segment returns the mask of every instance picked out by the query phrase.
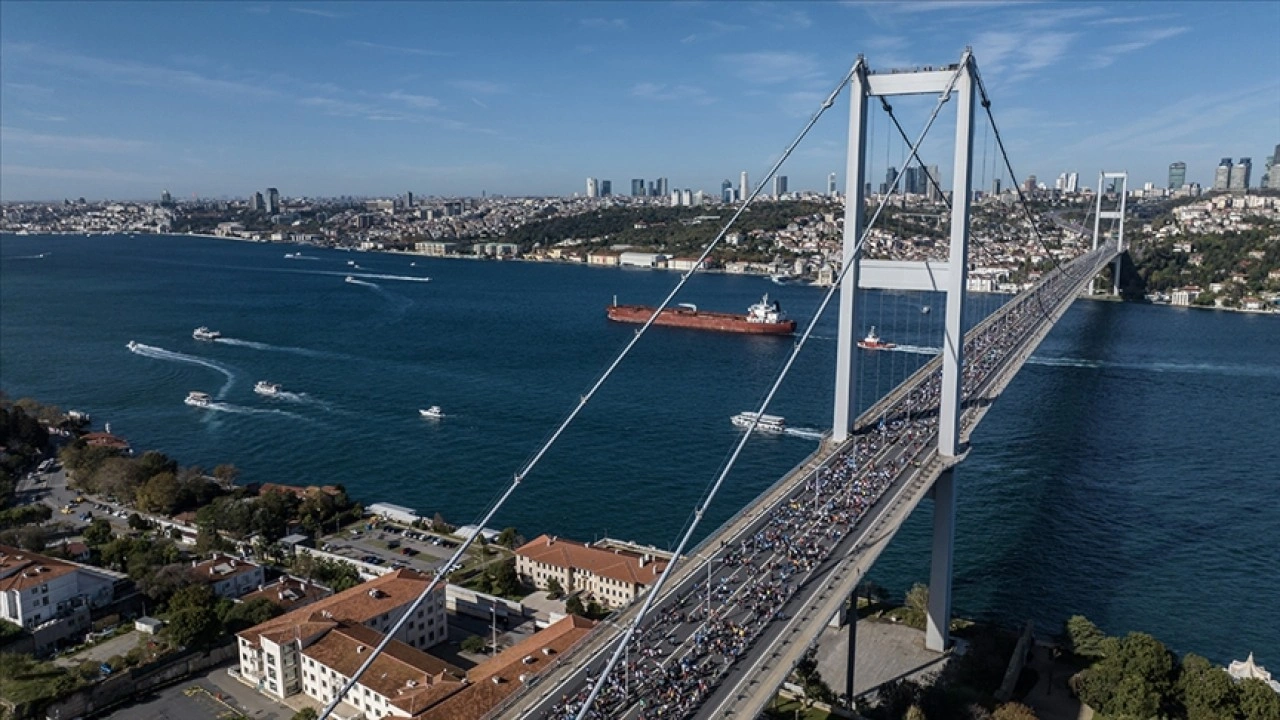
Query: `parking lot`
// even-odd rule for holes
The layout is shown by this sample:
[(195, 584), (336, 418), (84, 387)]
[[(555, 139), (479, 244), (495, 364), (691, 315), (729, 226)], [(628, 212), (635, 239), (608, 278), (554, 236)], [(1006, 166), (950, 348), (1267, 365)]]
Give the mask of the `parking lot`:
[(461, 540), (426, 531), (402, 527), (387, 523), (376, 525), (370, 523), (361, 523), (335, 534), (327, 536), (318, 542), (321, 550), (375, 565), (395, 568), (404, 567), (429, 572), (437, 571), (457, 548)]

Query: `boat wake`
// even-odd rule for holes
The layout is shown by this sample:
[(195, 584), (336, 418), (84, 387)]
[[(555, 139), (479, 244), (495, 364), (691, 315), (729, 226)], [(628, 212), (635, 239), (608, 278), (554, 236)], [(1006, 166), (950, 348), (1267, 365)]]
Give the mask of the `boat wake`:
[(783, 434), (794, 437), (812, 440), (821, 440), (824, 433), (816, 429), (808, 428), (785, 428)]
[(352, 276), (348, 275), (348, 283), (377, 289), (381, 289), (380, 286), (374, 283), (363, 280), (356, 279), (356, 276)]
[(320, 407), (326, 410), (330, 410), (331, 406), (326, 402), (310, 395), (304, 392), (293, 392), (280, 390), (269, 398), (302, 404), (306, 404)]
[(198, 365), (221, 373), (227, 379), (218, 393), (219, 398), (223, 397), (233, 385), (237, 374), (229, 368), (217, 362), (196, 356), (139, 343), (135, 343), (129, 350), (135, 354), (154, 359)]
[[(405, 276), (397, 275), (366, 273), (351, 274), (352, 278), (358, 278), (384, 280), (414, 282), (420, 282), (424, 283), (432, 281), (430, 277)], [(359, 282), (357, 279), (352, 282)]]
[(306, 256), (299, 253), (294, 253), (292, 254), (286, 254), (284, 259), (299, 260), (310, 260), (314, 261), (321, 259), (319, 257), (311, 256)]
[(235, 414), (264, 415), (278, 415), (300, 420), (307, 420), (302, 416), (285, 410), (262, 408), (255, 408), (220, 402), (215, 402), (204, 406), (200, 409), (206, 409)]
[(885, 349), (895, 352), (899, 352), (915, 354), (930, 355), (936, 355), (940, 353), (940, 348), (922, 346), (898, 344), (891, 348)]
[(22, 256), (14, 256), (3, 258), (6, 260), (29, 260), (44, 259), (53, 253), (39, 253), (41, 254)]
[(289, 353), (313, 357), (321, 357), (326, 355), (326, 353), (309, 349), (289, 346), (277, 346), (265, 343), (233, 338), (221, 337), (214, 340), (214, 342), (229, 345), (248, 348), (265, 351)]

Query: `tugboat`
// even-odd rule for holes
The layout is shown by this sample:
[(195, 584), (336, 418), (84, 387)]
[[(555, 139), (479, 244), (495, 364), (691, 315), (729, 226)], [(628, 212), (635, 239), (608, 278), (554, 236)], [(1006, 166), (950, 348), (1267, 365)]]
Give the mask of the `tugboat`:
[(887, 350), (896, 347), (895, 344), (882, 341), (876, 332), (876, 327), (873, 325), (870, 331), (865, 338), (857, 343), (858, 347), (870, 350)]
[(445, 416), (440, 406), (434, 405), (426, 409), (420, 409), (419, 412), (421, 417), (428, 419), (443, 419)]
[(221, 337), (221, 333), (219, 331), (211, 330), (205, 326), (200, 326), (193, 331), (193, 338), (197, 340), (208, 341), (212, 341)]
[(266, 396), (278, 396), (282, 390), (281, 385), (276, 383), (271, 383), (267, 381), (258, 381), (253, 389), (255, 393)]
[(195, 407), (207, 407), (212, 403), (212, 398), (209, 394), (197, 391), (191, 391), (185, 399), (183, 403)]
[[(789, 335), (795, 333), (796, 321), (787, 319), (778, 302), (770, 300), (766, 293), (761, 301), (750, 306), (746, 315), (721, 312), (700, 311), (696, 305), (684, 304), (664, 309), (655, 319), (654, 324), (686, 328), (739, 333), (773, 335)], [(618, 305), (615, 298), (614, 304), (606, 307), (607, 319), (619, 322), (643, 324), (653, 315), (654, 307), (634, 305)]]

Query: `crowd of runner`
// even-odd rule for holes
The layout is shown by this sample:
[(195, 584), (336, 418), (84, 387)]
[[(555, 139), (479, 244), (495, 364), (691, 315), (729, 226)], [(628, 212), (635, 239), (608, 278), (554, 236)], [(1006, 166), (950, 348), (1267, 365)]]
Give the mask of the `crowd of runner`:
[[(787, 619), (783, 608), (816, 571), (830, 569), (827, 560), (860, 520), (901, 479), (928, 459), (936, 440), (942, 370), (935, 370), (887, 409), (878, 424), (856, 435), (850, 447), (827, 461), (786, 498), (768, 510), (762, 522), (752, 523), (712, 552), (707, 571), (682, 592), (654, 607), (632, 638), (624, 659), (606, 679), (587, 717), (604, 719), (630, 716), (644, 720), (692, 717), (733, 665), (774, 621)], [(1053, 307), (1074, 284), (1059, 270), (1032, 293), (1021, 298), (965, 345), (963, 396), (970, 399), (1037, 325), (1047, 307)], [(572, 720), (584, 704), (597, 678), (591, 678), (541, 716), (549, 720)]]

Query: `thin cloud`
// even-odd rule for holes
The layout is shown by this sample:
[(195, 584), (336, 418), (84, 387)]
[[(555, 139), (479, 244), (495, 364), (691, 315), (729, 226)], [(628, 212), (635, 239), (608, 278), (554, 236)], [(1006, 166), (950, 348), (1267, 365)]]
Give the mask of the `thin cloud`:
[(424, 109), (437, 108), (440, 104), (439, 100), (433, 97), (406, 93), (398, 90), (388, 93), (383, 96), (388, 99), (398, 101), (415, 108)]
[(476, 105), (484, 109), (489, 109), (489, 106), (478, 99), (474, 97), (470, 97), (470, 101)]
[(56, 168), (5, 164), (0, 166), (0, 175), (66, 180), (89, 180), (96, 181), (153, 183), (157, 182), (157, 178), (140, 174), (102, 168)]
[(289, 10), (296, 13), (303, 14), (330, 19), (339, 19), (345, 17), (345, 15), (333, 11), (315, 8), (290, 6)]
[(632, 96), (648, 100), (661, 101), (674, 101), (689, 102), (700, 105), (706, 105), (715, 102), (714, 98), (708, 96), (707, 92), (702, 88), (695, 86), (683, 84), (672, 85), (648, 82), (643, 82), (632, 87), (631, 92)]
[(508, 85), (501, 83), (483, 80), (457, 80), (449, 83), (454, 87), (471, 94), (488, 95), (494, 95), (507, 93), (511, 90)]
[(239, 95), (262, 98), (279, 96), (279, 92), (271, 88), (212, 77), (188, 70), (182, 70), (128, 61), (115, 61), (69, 53), (47, 52), (31, 52), (27, 58), (33, 62), (69, 71), (75, 75), (123, 84), (163, 88), (169, 90), (179, 87), (211, 96)]
[(812, 56), (794, 52), (773, 52), (765, 51), (722, 55), (718, 59), (729, 71), (748, 83), (766, 85), (813, 80), (821, 77), (820, 65)]
[(348, 40), (345, 44), (351, 47), (376, 50), (392, 54), (422, 56), (449, 56), (451, 53), (420, 48), (400, 46), (386, 44), (360, 40)]
[(1189, 31), (1188, 27), (1167, 27), (1144, 30), (1130, 34), (1128, 41), (1111, 45), (1102, 49), (1099, 54), (1093, 57), (1087, 66), (1093, 69), (1100, 69), (1111, 65), (1122, 55), (1142, 50), (1161, 41), (1175, 37)]
[(17, 127), (0, 127), (0, 140), (7, 145), (30, 146), (76, 152), (122, 153), (136, 152), (150, 147), (151, 143), (145, 141), (97, 136), (59, 135), (31, 132)]
[(624, 30), (628, 28), (628, 22), (622, 18), (610, 18), (594, 17), (579, 20), (579, 24), (583, 27), (595, 29), (601, 29)]
[(752, 14), (763, 19), (773, 30), (785, 30), (806, 29), (812, 27), (813, 21), (806, 11), (789, 6), (772, 3), (760, 3), (748, 6)]

